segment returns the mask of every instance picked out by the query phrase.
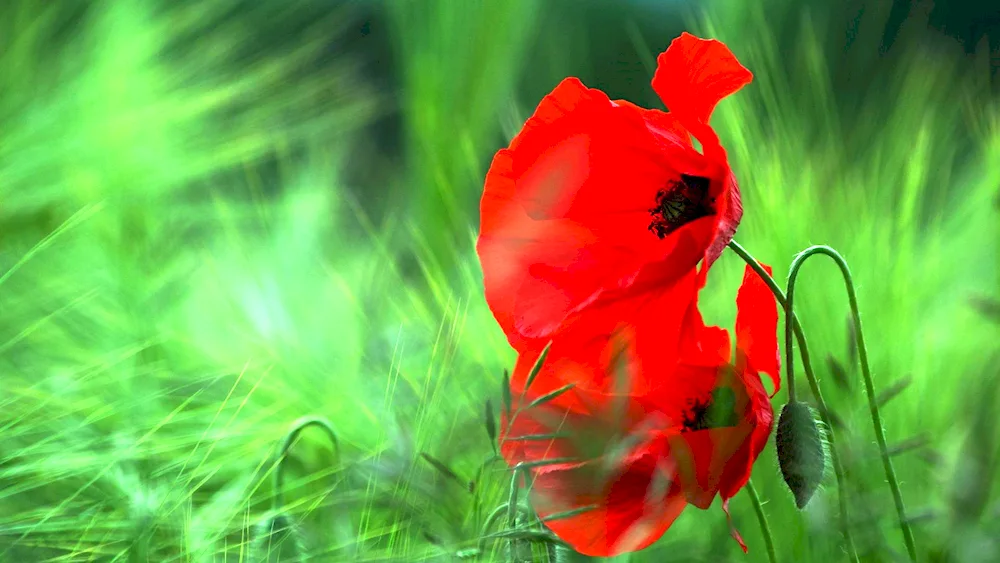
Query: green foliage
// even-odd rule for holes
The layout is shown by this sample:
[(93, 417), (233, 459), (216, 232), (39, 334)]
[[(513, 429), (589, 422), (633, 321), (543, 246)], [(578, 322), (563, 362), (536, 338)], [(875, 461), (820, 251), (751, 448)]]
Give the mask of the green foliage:
[[(511, 478), (482, 431), (485, 399), (509, 413), (513, 399), (496, 380), (514, 358), (485, 304), (473, 244), (482, 179), (491, 156), (558, 79), (611, 53), (636, 67), (666, 46), (683, 22), (667, 17), (657, 32), (645, 8), (585, 3), (570, 20), (546, 1), (384, 3), (153, 1), (40, 2), (7, 1), (0, 23), (0, 547), (0, 561), (248, 561), (288, 526), (316, 560), (504, 560), (508, 557), (581, 561), (554, 544), (519, 496), (514, 518), (487, 522), (498, 507), (507, 515)], [(1000, 109), (988, 97), (983, 59), (966, 59), (956, 47), (923, 47), (920, 20), (908, 23), (892, 51), (879, 57), (878, 11), (866, 15), (849, 50), (843, 48), (844, 13), (777, 1), (706, 1), (688, 29), (726, 41), (756, 76), (753, 85), (721, 104), (714, 118), (743, 189), (746, 213), (738, 240), (782, 277), (795, 253), (812, 243), (829, 244), (845, 254), (856, 280), (873, 373), (884, 398), (883, 413), (890, 445), (919, 434), (934, 437), (918, 447), (896, 448), (896, 464), (921, 551), (960, 562), (998, 558), (996, 320), (981, 311), (997, 299), (997, 193), (1000, 171)], [(797, 290), (796, 308), (816, 358), (835, 358), (820, 383), (842, 427), (853, 526), (864, 560), (888, 561), (903, 551), (859, 386), (836, 383), (858, 375), (843, 323), (847, 302), (834, 265), (811, 267)], [(800, 514), (785, 493), (770, 444), (754, 473), (783, 560), (841, 561), (834, 491), (821, 489)], [(751, 548), (746, 558), (731, 539), (721, 509), (687, 509), (660, 543), (620, 561), (765, 561), (766, 556), (749, 501), (741, 495), (732, 501), (733, 519)], [(288, 453), (283, 513), (270, 513), (275, 453), (292, 420), (323, 415), (337, 430), (341, 451), (308, 434)], [(724, 254), (703, 293), (707, 320), (729, 327), (743, 264)], [(646, 71), (641, 80), (617, 82), (615, 96), (654, 106)], [(394, 115), (404, 124), (403, 155), (385, 148), (377, 126)], [(393, 57), (368, 61), (349, 45), (388, 42)], [(593, 37), (564, 22), (592, 20)], [(356, 184), (371, 167), (385, 182)], [(384, 88), (377, 73), (392, 73), (398, 87)], [(372, 33), (358, 39), (368, 15)], [(384, 213), (368, 213), (384, 197)]]

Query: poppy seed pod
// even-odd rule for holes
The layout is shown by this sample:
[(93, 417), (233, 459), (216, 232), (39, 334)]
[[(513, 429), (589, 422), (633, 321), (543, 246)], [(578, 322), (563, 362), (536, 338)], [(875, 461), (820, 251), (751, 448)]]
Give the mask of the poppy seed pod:
[(803, 509), (817, 490), (824, 473), (826, 456), (822, 434), (816, 422), (812, 409), (805, 403), (796, 401), (785, 404), (779, 417), (776, 435), (776, 446), (779, 465), (784, 480), (794, 495), (797, 508)]

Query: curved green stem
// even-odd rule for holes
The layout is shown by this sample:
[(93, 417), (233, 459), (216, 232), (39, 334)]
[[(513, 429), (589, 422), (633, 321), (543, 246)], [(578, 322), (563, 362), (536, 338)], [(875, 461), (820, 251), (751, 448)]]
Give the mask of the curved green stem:
[(792, 403), (797, 401), (794, 373), (795, 364), (794, 359), (792, 335), (794, 327), (797, 326), (797, 320), (793, 323), (788, 320), (794, 319), (793, 312), (793, 296), (794, 284), (789, 284), (786, 289), (786, 297), (785, 301), (782, 305), (786, 320), (784, 334), (785, 365), (788, 384), (788, 401)]
[(310, 426), (316, 426), (324, 430), (333, 445), (335, 454), (339, 456), (339, 443), (335, 432), (330, 422), (323, 417), (307, 416), (298, 419), (293, 423), (283, 439), (277, 455), (273, 486), (275, 491), (272, 502), (272, 510), (277, 511), (285, 505), (284, 493), (285, 463), (289, 450), (303, 430)]
[[(477, 545), (478, 549), (483, 550), (491, 529), (502, 516), (509, 514), (509, 504), (503, 504), (498, 506), (489, 514), (481, 528), (480, 536)], [(530, 518), (531, 512), (527, 506), (519, 503), (516, 509), (518, 514), (525, 519)]]
[[(812, 367), (806, 337), (793, 311), (786, 317), (786, 326), (791, 325), (799, 346), (799, 350), (805, 374), (816, 401), (820, 415), (827, 430), (827, 439), (838, 488), (838, 501), (842, 530), (851, 559), (856, 562), (860, 562), (850, 530), (846, 496), (846, 487), (845, 474), (838, 453), (831, 415), (820, 389)], [(778, 302), (786, 311), (790, 311), (784, 293), (774, 280), (753, 256), (734, 240), (727, 245), (748, 264), (768, 286)], [(786, 364), (786, 368), (789, 390), (793, 385), (791, 372)]]
[[(531, 484), (530, 480), (532, 476), (523, 462), (519, 462), (513, 469), (511, 479), (507, 508), (507, 525), (509, 529), (515, 528), (517, 524), (517, 519), (519, 504), (519, 483), (523, 477), (530, 490)], [(515, 561), (518, 547), (517, 538), (511, 537), (508, 544), (509, 554), (510, 560)]]
[(764, 539), (770, 563), (777, 563), (777, 559), (772, 536), (768, 522), (757, 492), (751, 480), (747, 482), (746, 489), (749, 495), (758, 519)]
[[(856, 330), (855, 334), (858, 353), (876, 439), (879, 447), (886, 477), (890, 487), (904, 540), (911, 561), (917, 560), (914, 538), (908, 521), (906, 517), (904, 504), (887, 445), (884, 430), (876, 396), (865, 344), (854, 283), (848, 265), (842, 256), (833, 248), (823, 245), (817, 245), (806, 249), (793, 260), (789, 273), (786, 310), (790, 309), (792, 301), (794, 287), (800, 268), (809, 257), (818, 254), (826, 255), (835, 261), (840, 269), (845, 282), (850, 307)], [(786, 346), (791, 337), (786, 330)]]

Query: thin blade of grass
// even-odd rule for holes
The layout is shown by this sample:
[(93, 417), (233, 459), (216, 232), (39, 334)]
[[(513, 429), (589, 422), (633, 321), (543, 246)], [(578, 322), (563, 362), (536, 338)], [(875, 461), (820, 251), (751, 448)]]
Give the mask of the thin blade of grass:
[(540, 519), (543, 522), (548, 522), (567, 519), (589, 512), (599, 509), (600, 505), (588, 505), (575, 509), (554, 513)]
[(527, 408), (537, 407), (538, 406), (553, 400), (575, 387), (575, 384), (570, 383), (560, 388), (545, 394), (532, 401)]
[(531, 434), (519, 436), (507, 437), (503, 440), (506, 442), (533, 441), (555, 440), (562, 439), (566, 439), (571, 436), (567, 434), (555, 433), (544, 433), (542, 434)]
[(491, 446), (496, 454), (497, 431), (496, 424), (496, 416), (490, 399), (486, 399), (484, 406), (484, 422), (487, 435), (491, 442)]
[(444, 463), (430, 455), (424, 452), (421, 452), (421, 457), (436, 469), (439, 473), (448, 478), (465, 487), (467, 487), (468, 483), (464, 481), (461, 477)]
[(552, 344), (551, 340), (543, 349), (529, 372), (524, 388), (521, 395), (522, 399), (525, 395), (540, 372), (546, 359)]
[(876, 401), (879, 407), (883, 406), (895, 398), (910, 386), (912, 382), (912, 376), (908, 375), (904, 377), (894, 382), (894, 383), (877, 395)]
[(510, 382), (510, 375), (509, 371), (505, 369), (503, 375), (501, 386), (503, 409), (508, 419), (511, 417), (513, 400), (512, 399), (512, 394)]

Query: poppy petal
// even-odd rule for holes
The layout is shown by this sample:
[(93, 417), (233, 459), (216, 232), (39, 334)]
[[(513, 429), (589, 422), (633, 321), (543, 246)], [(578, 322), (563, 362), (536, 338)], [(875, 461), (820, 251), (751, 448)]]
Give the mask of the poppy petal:
[[(684, 327), (678, 360), (683, 365), (715, 368), (729, 363), (731, 358), (731, 344), (728, 331), (720, 327), (706, 325), (698, 308), (696, 299), (691, 301), (684, 322)], [(699, 290), (704, 282), (705, 267), (698, 273), (695, 281)]]
[[(710, 267), (733, 238), (743, 214), (740, 192), (734, 175), (726, 165), (718, 167), (720, 175), (710, 174), (712, 181), (722, 185), (712, 193), (721, 193), (721, 197), (715, 195), (718, 220), (716, 228), (716, 236), (705, 256), (705, 265)], [(692, 148), (691, 135), (674, 114), (651, 110), (635, 106), (626, 101), (616, 100), (616, 103), (635, 107), (642, 115), (651, 129), (658, 132), (657, 138), (661, 139), (668, 145), (667, 150), (678, 145), (687, 148)], [(717, 137), (709, 127), (707, 132), (703, 132), (702, 136), (708, 135), (717, 143)], [(723, 152), (719, 162), (726, 163)]]
[(741, 195), (735, 176), (730, 171), (723, 190), (724, 196), (718, 199), (718, 223), (716, 229), (716, 236), (706, 253), (705, 262), (706, 267), (710, 266), (722, 253), (734, 237), (743, 214)]
[[(719, 492), (723, 499), (732, 498), (749, 480), (753, 464), (766, 445), (773, 426), (773, 409), (758, 372), (765, 372), (771, 376), (775, 394), (780, 387), (780, 361), (777, 342), (777, 310), (776, 301), (768, 286), (748, 264), (745, 269), (743, 282), (737, 294), (737, 317), (736, 321), (737, 357), (736, 367), (749, 395), (750, 403), (744, 420), (754, 428), (749, 438), (732, 457), (723, 476)], [(772, 270), (768, 265), (760, 264), (770, 276)]]
[[(626, 458), (617, 473), (601, 478), (594, 463), (545, 467), (535, 472), (532, 488), (532, 503), (545, 526), (580, 553), (592, 557), (608, 557), (645, 548), (661, 537), (683, 510), (686, 504), (678, 484), (672, 477), (671, 470), (657, 453), (655, 445), (648, 445)], [(586, 508), (592, 508), (569, 517), (547, 520), (548, 516)]]
[[(699, 325), (706, 336), (699, 341), (691, 341), (692, 321), (684, 321), (692, 314), (697, 314), (696, 272), (692, 270), (670, 284), (653, 290), (656, 286), (641, 279), (622, 296), (610, 292), (597, 299), (586, 308), (572, 314), (552, 336), (552, 343), (548, 357), (532, 384), (529, 395), (538, 396), (572, 383), (575, 387), (574, 392), (561, 397), (559, 404), (581, 412), (591, 412), (595, 407), (585, 407), (581, 400), (607, 404), (606, 396), (619, 392), (615, 387), (618, 378), (626, 377), (630, 396), (650, 401), (650, 408), (661, 408), (660, 399), (680, 396), (675, 387), (689, 378), (691, 386), (697, 383), (697, 377), (673, 377), (681, 358), (693, 365), (718, 365), (721, 357), (728, 362), (728, 333)], [(535, 358), (547, 342), (543, 338), (524, 343), (511, 379), (512, 388), (516, 393), (522, 389)], [(626, 354), (619, 358), (612, 345), (616, 339), (623, 343)], [(618, 375), (618, 369), (625, 369), (625, 374)]]
[(691, 370), (703, 384), (701, 389), (693, 388), (685, 389), (682, 394), (689, 399), (683, 417), (683, 426), (685, 430), (670, 438), (670, 445), (688, 502), (704, 509), (710, 505), (715, 496), (725, 484), (732, 465), (732, 460), (741, 450), (755, 428), (749, 416), (754, 406), (743, 381), (729, 365), (702, 368), (698, 371)]
[(621, 106), (632, 108), (641, 114), (647, 125), (663, 142), (677, 145), (685, 149), (693, 149), (690, 134), (672, 113), (649, 109), (638, 106), (626, 100), (615, 100), (614, 103)]
[(711, 265), (732, 239), (742, 216), (742, 207), (739, 188), (729, 168), (727, 156), (716, 133), (707, 123), (719, 101), (736, 92), (752, 81), (753, 74), (740, 63), (726, 45), (716, 40), (704, 40), (685, 32), (671, 42), (667, 50), (660, 54), (657, 60), (658, 65), (651, 85), (668, 108), (672, 116), (701, 143), (705, 156), (716, 163), (720, 171), (718, 175), (723, 184), (718, 191), (717, 203), (719, 219), (716, 237), (706, 255), (706, 265)]
[(519, 348), (524, 338), (542, 338), (554, 330), (567, 316), (592, 302), (602, 292), (631, 286), (645, 267), (668, 274), (693, 268), (702, 255), (692, 252), (683, 264), (674, 254), (683, 237), (694, 237), (696, 247), (706, 248), (711, 240), (713, 224), (709, 217), (692, 221), (662, 240), (650, 231), (651, 209), (656, 205), (658, 193), (683, 173), (704, 176), (712, 167), (700, 154), (678, 142), (675, 124), (663, 114), (638, 111), (634, 105), (614, 103), (604, 94), (570, 77), (545, 98), (508, 148), (498, 152), (487, 175), (481, 206), (480, 231), (477, 249), (483, 266), (487, 300), (513, 347)]
[(731, 498), (746, 485), (751, 476), (752, 466), (766, 445), (773, 427), (773, 409), (757, 373), (744, 373), (743, 377), (751, 403), (746, 410), (744, 422), (752, 429), (737, 451), (731, 456), (721, 477), (719, 488), (719, 493), (723, 500)]
[(576, 431), (579, 421), (585, 418), (572, 414), (570, 410), (552, 406), (521, 411), (510, 420), (504, 413), (502, 423), (503, 431), (499, 437), (501, 454), (512, 468), (522, 462), (536, 462), (554, 459), (576, 458), (582, 455), (575, 438), (570, 432)]
[(718, 428), (681, 433), (671, 438), (671, 450), (678, 467), (677, 471), (688, 502), (701, 509), (707, 509), (711, 504), (723, 485), (724, 476), (732, 458), (739, 450), (749, 434), (749, 429), (742, 425), (730, 428)]
[[(778, 313), (776, 299), (768, 286), (748, 264), (745, 268), (743, 282), (737, 294), (736, 341), (738, 366), (741, 360), (749, 364), (751, 370), (768, 374), (772, 381), (773, 387), (772, 398), (780, 388), (780, 357), (777, 340)], [(772, 272), (771, 266), (760, 263), (769, 276)]]
[(729, 508), (729, 499), (724, 499), (722, 503), (722, 508), (726, 515), (728, 524), (730, 528), (730, 534), (738, 543), (745, 554), (749, 552), (745, 542), (733, 523)]
[(718, 102), (724, 98), (736, 92), (752, 81), (753, 74), (741, 64), (727, 46), (717, 40), (705, 40), (685, 32), (672, 41), (670, 45), (657, 59), (657, 69), (652, 80), (652, 86), (673, 115), (704, 144), (709, 140), (700, 137), (691, 127), (696, 123), (707, 124)]
[[(546, 404), (524, 409), (510, 421), (510, 431), (502, 437), (501, 451), (511, 467), (522, 461), (534, 462), (531, 483), (532, 506), (545, 525), (577, 551), (591, 556), (607, 556), (642, 549), (660, 537), (683, 509), (685, 503), (672, 466), (664, 454), (663, 441), (656, 438), (664, 423), (655, 413), (626, 434), (608, 435), (611, 427), (598, 416), (563, 411)], [(620, 450), (615, 445), (627, 445), (628, 449)]]
[[(567, 78), (544, 98), (507, 149), (501, 150), (510, 160), (507, 188), (533, 219), (565, 218), (584, 223), (604, 219), (607, 227), (625, 227), (633, 233), (645, 231), (647, 226), (645, 220), (636, 225), (622, 225), (628, 213), (647, 213), (658, 191), (679, 174), (704, 174), (708, 165), (696, 151), (676, 141), (676, 124), (674, 119), (657, 110), (643, 110), (631, 104), (612, 101), (600, 90), (588, 88), (576, 78)], [(673, 150), (662, 150), (669, 145)]]

